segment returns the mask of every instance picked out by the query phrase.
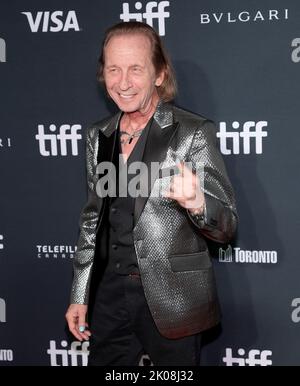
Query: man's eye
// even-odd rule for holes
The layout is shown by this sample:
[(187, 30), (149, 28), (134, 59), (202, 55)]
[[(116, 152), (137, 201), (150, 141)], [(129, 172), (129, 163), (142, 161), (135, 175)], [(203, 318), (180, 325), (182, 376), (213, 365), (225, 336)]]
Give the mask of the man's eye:
[(117, 72), (117, 69), (115, 68), (110, 68), (106, 71), (109, 71), (107, 72), (113, 74)]

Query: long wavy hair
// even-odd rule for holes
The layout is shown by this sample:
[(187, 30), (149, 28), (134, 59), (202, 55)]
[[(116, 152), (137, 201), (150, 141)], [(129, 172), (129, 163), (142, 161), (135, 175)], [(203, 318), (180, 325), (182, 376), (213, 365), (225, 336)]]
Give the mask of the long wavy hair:
[(113, 26), (107, 30), (103, 41), (101, 53), (99, 59), (99, 64), (97, 72), (97, 78), (100, 83), (105, 83), (103, 74), (105, 62), (105, 48), (112, 37), (123, 35), (131, 35), (140, 34), (147, 37), (150, 40), (152, 53), (152, 62), (157, 75), (164, 71), (164, 79), (161, 85), (157, 87), (157, 91), (160, 98), (165, 102), (173, 100), (176, 96), (177, 88), (176, 80), (172, 64), (159, 36), (153, 28), (145, 23), (132, 21), (130, 22), (122, 22)]

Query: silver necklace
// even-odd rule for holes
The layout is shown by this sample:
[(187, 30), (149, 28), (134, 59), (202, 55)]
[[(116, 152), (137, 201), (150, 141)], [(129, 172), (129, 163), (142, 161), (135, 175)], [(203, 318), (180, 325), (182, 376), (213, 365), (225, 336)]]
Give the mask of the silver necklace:
[(131, 144), (132, 140), (137, 137), (139, 137), (142, 133), (143, 129), (139, 129), (132, 133), (128, 133), (127, 131), (120, 131), (120, 136), (126, 135), (129, 137), (125, 139), (120, 139), (121, 144)]

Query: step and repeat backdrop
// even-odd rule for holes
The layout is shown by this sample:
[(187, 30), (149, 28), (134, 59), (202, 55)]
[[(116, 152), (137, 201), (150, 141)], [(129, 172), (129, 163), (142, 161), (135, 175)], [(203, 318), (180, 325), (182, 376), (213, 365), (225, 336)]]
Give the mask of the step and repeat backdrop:
[[(300, 365), (300, 261), (298, 248), (299, 230), (299, 166), (300, 2), (296, 0), (209, 0), (129, 1), (80, 0), (14, 1), (3, 0), (0, 5), (0, 92), (1, 104), (0, 127), (1, 202), (0, 223), (0, 365), (85, 366), (90, 344), (75, 341), (68, 333), (64, 317), (68, 305), (72, 273), (72, 261), (76, 248), (79, 214), (86, 198), (84, 133), (88, 125), (113, 113), (115, 109), (96, 80), (96, 68), (104, 31), (118, 21), (140, 20), (150, 24), (159, 32), (170, 55), (177, 75), (179, 89), (176, 104), (214, 120), (218, 126), (217, 139), (235, 189), (239, 215), (239, 228), (236, 238), (228, 245), (211, 245), (223, 315), (222, 324), (205, 335), (201, 361), (201, 366), (255, 366)], [(140, 365), (151, 365), (151, 360), (145, 352)]]

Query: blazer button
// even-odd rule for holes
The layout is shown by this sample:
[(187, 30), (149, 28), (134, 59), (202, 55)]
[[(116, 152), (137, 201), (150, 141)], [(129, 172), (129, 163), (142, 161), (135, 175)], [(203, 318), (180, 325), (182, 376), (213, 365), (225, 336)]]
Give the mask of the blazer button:
[(111, 212), (115, 214), (117, 211), (117, 209), (113, 207), (112, 209), (111, 207)]
[(112, 247), (114, 250), (118, 249), (118, 246), (115, 244), (113, 244)]
[(119, 269), (120, 267), (120, 263), (116, 263), (116, 268)]

